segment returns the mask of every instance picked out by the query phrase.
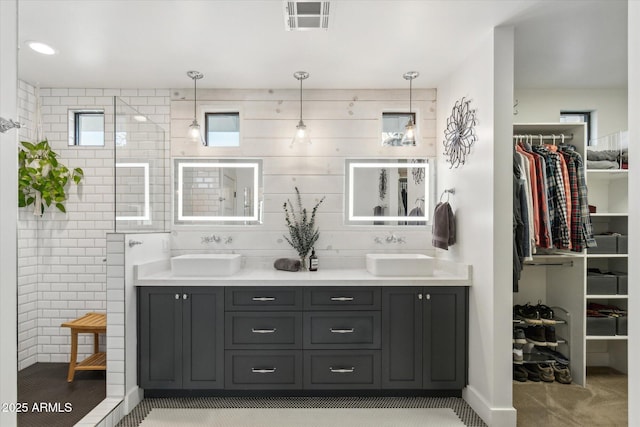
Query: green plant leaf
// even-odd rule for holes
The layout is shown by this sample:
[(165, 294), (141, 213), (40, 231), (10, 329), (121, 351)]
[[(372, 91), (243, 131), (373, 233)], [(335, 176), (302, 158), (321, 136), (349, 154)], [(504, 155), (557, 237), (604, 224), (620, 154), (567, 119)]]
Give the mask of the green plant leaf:
[(61, 203), (56, 203), (56, 206), (61, 212), (66, 213), (66, 211), (65, 206)]

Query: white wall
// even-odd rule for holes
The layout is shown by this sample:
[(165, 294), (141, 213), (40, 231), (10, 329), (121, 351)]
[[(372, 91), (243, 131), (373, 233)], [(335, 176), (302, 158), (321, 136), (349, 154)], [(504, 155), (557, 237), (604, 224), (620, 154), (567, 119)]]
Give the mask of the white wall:
[[(416, 228), (344, 226), (344, 171), (346, 158), (405, 157), (426, 157), (435, 155), (436, 92), (432, 89), (414, 90), (413, 96), (421, 140), (417, 147), (382, 147), (381, 142), (381, 116), (383, 111), (404, 111), (408, 109), (408, 90), (304, 90), (304, 121), (311, 131), (312, 146), (289, 147), (299, 115), (299, 92), (295, 90), (198, 90), (198, 103), (218, 110), (233, 109), (241, 111), (241, 146), (236, 148), (211, 148), (189, 143), (186, 138), (188, 126), (193, 119), (193, 91), (172, 89), (171, 116), (171, 155), (184, 157), (195, 156), (257, 158), (263, 159), (264, 191), (264, 225), (245, 227), (204, 226), (200, 227), (173, 227), (172, 248), (175, 254), (190, 251), (232, 250), (244, 254), (247, 264), (271, 268), (275, 258), (298, 256), (282, 237), (286, 230), (282, 205), (288, 198), (295, 202), (295, 185), (301, 191), (304, 206), (310, 209), (322, 196), (327, 198), (319, 208), (316, 221), (321, 231), (316, 250), (321, 268), (364, 268), (364, 254), (375, 250), (432, 253), (430, 228), (423, 226), (416, 233)], [(231, 244), (201, 244), (201, 236), (213, 232), (234, 238)], [(375, 236), (385, 237), (390, 230), (405, 238), (406, 244), (375, 244)]]
[[(638, 42), (640, 38), (640, 28), (637, 24), (640, 20), (640, 2), (634, 1), (628, 1), (628, 83), (629, 101), (628, 110), (630, 139), (629, 154), (631, 159), (640, 159), (640, 123), (638, 119), (640, 115), (640, 46)], [(635, 160), (629, 170), (629, 260), (628, 265), (630, 283), (638, 284), (640, 276), (640, 173), (639, 162)], [(640, 288), (632, 285), (629, 290), (628, 308), (630, 313), (628, 321), (629, 336), (628, 343), (628, 361), (635, 361), (640, 360), (640, 299)], [(640, 408), (637, 403), (640, 402), (640, 368), (636, 362), (630, 362), (628, 366), (628, 426), (635, 426), (640, 425)]]
[(518, 123), (558, 123), (560, 116), (560, 111), (596, 111), (595, 122), (596, 127), (593, 132), (592, 138), (605, 136), (619, 131), (628, 129), (627, 110), (627, 89), (553, 89), (549, 90), (517, 88), (514, 96), (518, 103), (517, 110), (518, 114), (514, 116), (514, 121)]
[[(443, 135), (447, 118), (455, 102), (463, 97), (473, 100), (469, 106), (476, 109), (478, 123), (476, 127), (477, 138), (465, 165), (451, 170), (442, 161), (438, 170), (438, 195), (446, 188), (455, 188), (455, 195), (449, 199), (456, 217), (457, 243), (447, 251), (437, 250), (438, 256), (473, 265), (473, 282), (470, 288), (469, 321), (469, 384), (463, 395), (477, 413), (491, 426), (516, 426), (516, 413), (512, 406), (511, 313), (512, 287), (511, 265), (512, 249), (512, 212), (511, 143), (514, 54), (512, 28), (496, 28), (481, 41), (473, 54), (438, 87), (438, 135)], [(443, 149), (438, 146), (439, 157)]]
[[(17, 197), (17, 131), (14, 129), (0, 134), (0, 206), (6, 207), (0, 210), (0, 382), (0, 402), (9, 404), (17, 402), (17, 312), (16, 308), (17, 302), (16, 294), (17, 272), (16, 231), (17, 213), (15, 208)], [(0, 117), (17, 120), (17, 0), (0, 1), (0, 51), (2, 58), (0, 62)], [(11, 411), (0, 411), (0, 426), (11, 427), (16, 425), (16, 413)]]

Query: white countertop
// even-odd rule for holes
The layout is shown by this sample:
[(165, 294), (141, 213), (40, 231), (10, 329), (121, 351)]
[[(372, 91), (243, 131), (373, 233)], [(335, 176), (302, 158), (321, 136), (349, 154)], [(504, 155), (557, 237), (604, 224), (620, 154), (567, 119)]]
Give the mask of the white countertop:
[(364, 269), (324, 269), (313, 272), (292, 272), (269, 269), (244, 268), (234, 275), (228, 276), (173, 276), (168, 259), (134, 266), (134, 277), (137, 286), (287, 286), (470, 286), (470, 267), (466, 265), (444, 261), (439, 261), (432, 276), (407, 277), (393, 276), (374, 276)]

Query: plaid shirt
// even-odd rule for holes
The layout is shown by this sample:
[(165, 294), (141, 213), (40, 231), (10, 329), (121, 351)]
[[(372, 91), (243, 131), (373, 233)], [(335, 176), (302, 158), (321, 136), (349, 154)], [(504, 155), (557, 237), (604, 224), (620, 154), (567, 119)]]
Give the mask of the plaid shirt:
[(561, 151), (560, 154), (564, 157), (568, 172), (570, 192), (571, 200), (570, 200), (572, 208), (570, 217), (571, 223), (571, 235), (572, 250), (578, 252), (582, 251), (584, 240), (582, 232), (582, 219), (579, 200), (579, 193), (577, 171), (574, 159), (572, 155), (565, 151)]
[(569, 146), (563, 147), (563, 151), (571, 156), (574, 162), (576, 170), (579, 204), (579, 213), (581, 221), (581, 227), (579, 231), (582, 248), (587, 247), (596, 247), (596, 242), (594, 238), (593, 228), (588, 205), (588, 198), (583, 159), (580, 154), (575, 151), (575, 147)]
[(547, 177), (547, 196), (551, 226), (551, 232), (553, 243), (557, 249), (567, 249), (571, 246), (570, 233), (570, 222), (567, 216), (567, 200), (565, 190), (561, 165), (560, 155), (552, 152), (543, 147), (537, 146), (533, 149), (541, 155), (545, 157)]

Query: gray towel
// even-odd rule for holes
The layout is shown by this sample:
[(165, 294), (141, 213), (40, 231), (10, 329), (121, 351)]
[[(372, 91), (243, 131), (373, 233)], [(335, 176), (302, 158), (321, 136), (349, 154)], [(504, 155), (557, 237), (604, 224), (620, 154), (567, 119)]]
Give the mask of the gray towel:
[(297, 259), (284, 258), (280, 258), (275, 260), (274, 264), (274, 268), (278, 270), (287, 271), (299, 271), (300, 269), (301, 261)]
[(432, 227), (432, 245), (437, 248), (448, 250), (448, 247), (455, 244), (455, 219), (451, 208), (448, 202), (441, 202), (436, 205), (434, 212)]

